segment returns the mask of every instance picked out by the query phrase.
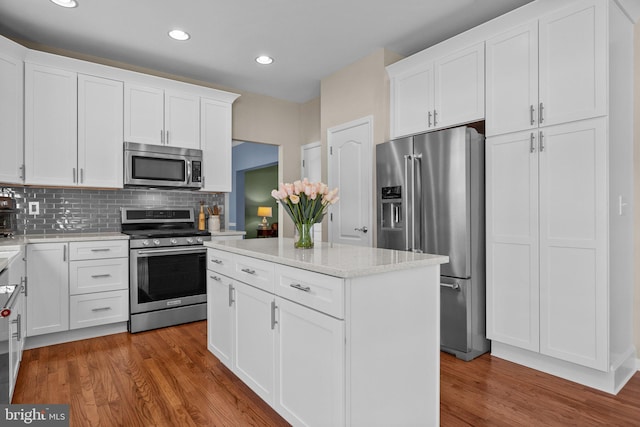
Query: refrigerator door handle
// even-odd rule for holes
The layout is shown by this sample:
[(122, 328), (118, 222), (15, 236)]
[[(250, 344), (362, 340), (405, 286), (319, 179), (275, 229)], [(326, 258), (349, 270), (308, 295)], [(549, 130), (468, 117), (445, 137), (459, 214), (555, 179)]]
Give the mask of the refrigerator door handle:
[[(412, 248), (413, 252), (422, 253), (422, 248), (416, 246), (416, 234), (418, 234), (416, 228), (416, 206), (415, 202), (416, 182), (417, 182), (416, 175), (416, 164), (419, 165), (423, 154), (414, 154), (412, 158), (412, 191), (411, 195), (412, 199)], [(422, 215), (422, 197), (421, 201), (418, 207), (418, 214), (421, 221)], [(419, 232), (422, 233), (422, 228)]]
[[(412, 247), (409, 247), (409, 210), (405, 206), (404, 212), (405, 222), (404, 220), (405, 240), (404, 238), (405, 244), (405, 250), (409, 251), (413, 249)], [(409, 162), (412, 158), (411, 155), (404, 155), (404, 180), (405, 198), (409, 187), (409, 180), (408, 176)], [(413, 201), (413, 188), (411, 188), (412, 193), (411, 197)]]

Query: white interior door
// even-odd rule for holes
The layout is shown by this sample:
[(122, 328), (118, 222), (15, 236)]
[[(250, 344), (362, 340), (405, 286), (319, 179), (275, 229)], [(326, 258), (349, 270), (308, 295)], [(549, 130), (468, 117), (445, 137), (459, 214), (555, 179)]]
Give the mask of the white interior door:
[[(319, 141), (312, 143), (306, 144), (301, 147), (301, 177), (306, 177), (312, 182), (316, 182), (321, 181), (321, 144)], [(314, 241), (319, 242), (322, 240), (322, 222), (314, 225), (313, 229), (314, 237)]]
[(368, 246), (372, 246), (372, 212), (371, 208), (373, 191), (372, 170), (373, 118), (370, 116), (328, 129), (327, 139), (329, 151), (328, 172), (328, 184), (330, 188), (338, 187), (340, 200), (329, 209), (329, 242)]

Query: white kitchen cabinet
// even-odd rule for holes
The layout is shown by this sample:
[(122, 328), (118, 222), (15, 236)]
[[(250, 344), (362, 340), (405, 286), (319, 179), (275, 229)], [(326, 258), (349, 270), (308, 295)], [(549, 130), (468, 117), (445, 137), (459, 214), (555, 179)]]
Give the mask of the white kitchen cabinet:
[[(487, 137), (486, 165), (487, 253), (487, 335), (491, 338), (493, 355), (612, 393), (617, 393), (635, 371), (635, 351), (632, 340), (633, 218), (630, 201), (633, 193), (633, 118), (631, 113), (632, 95), (628, 90), (633, 80), (633, 25), (616, 1), (591, 0), (571, 3), (487, 42), (488, 74), (488, 103), (487, 130), (496, 133), (514, 130), (514, 125), (530, 130)], [(537, 76), (540, 96), (537, 100), (521, 87), (527, 85), (525, 75)], [(534, 73), (521, 63), (537, 51), (539, 63)], [(503, 104), (511, 91), (518, 102)], [(518, 74), (518, 69), (523, 73), (508, 82), (508, 73)], [(510, 51), (518, 66), (508, 62)], [(517, 45), (531, 47), (517, 53)], [(516, 118), (516, 109), (525, 117)]]
[(69, 71), (27, 63), (25, 69), (25, 147), (26, 183), (36, 185), (56, 185), (122, 188), (122, 82), (79, 74)]
[(607, 246), (607, 150), (606, 119), (600, 118), (543, 128), (539, 130), (509, 134), (488, 138), (486, 155), (487, 215), (487, 333), (489, 339), (605, 372), (609, 368)]
[(486, 138), (486, 184), (487, 288), (486, 292), (487, 314), (486, 324), (487, 338), (530, 350), (539, 352), (539, 248), (538, 175), (537, 132), (529, 131)]
[(53, 185), (76, 186), (78, 174), (77, 167), (77, 76), (75, 72), (38, 65), (26, 62), (25, 67), (25, 183), (36, 185)]
[(233, 372), (266, 402), (272, 404), (274, 400), (275, 362), (275, 310), (274, 295), (238, 281), (234, 281), (234, 347)]
[(344, 321), (327, 315), (280, 297), (276, 297), (277, 319), (277, 329), (276, 360), (277, 389), (274, 405), (277, 411), (294, 425), (340, 426), (344, 424), (345, 412), (344, 376), (345, 372), (345, 338)]
[(77, 165), (79, 173), (78, 180), (79, 185), (94, 187), (100, 187), (123, 188), (123, 82), (88, 75), (78, 74), (78, 130)]
[(203, 151), (203, 191), (231, 192), (232, 188), (231, 164), (232, 160), (232, 107), (230, 103), (201, 97), (200, 106), (200, 146)]
[(598, 0), (574, 3), (570, 6), (497, 36), (487, 41), (487, 76), (486, 80), (487, 104), (486, 135), (493, 135), (606, 115), (607, 108), (607, 65), (606, 50), (607, 30), (605, 4)]
[(581, 122), (577, 122), (541, 129), (538, 144), (539, 167), (540, 261), (540, 353), (605, 372), (609, 368), (608, 343), (607, 214), (607, 153), (606, 120), (602, 118)]
[(101, 240), (99, 241), (82, 241), (69, 243), (69, 280), (68, 287), (70, 296), (69, 309), (69, 330), (127, 321), (129, 316), (129, 271), (128, 242), (124, 240)]
[(214, 354), (224, 365), (233, 371), (234, 350), (234, 344), (233, 340), (234, 334), (234, 287), (233, 280), (217, 272), (209, 270), (207, 273), (207, 306), (208, 350)]
[(486, 41), (486, 132), (488, 136), (536, 128), (538, 124), (538, 21), (533, 21)]
[(434, 64), (430, 62), (419, 67), (407, 71), (392, 78), (392, 99), (391, 103), (392, 119), (392, 137), (414, 134), (426, 131), (432, 127), (433, 121), (434, 99), (433, 91), (434, 81)]
[[(387, 258), (369, 253), (375, 249), (346, 245), (342, 249), (319, 244), (312, 253), (282, 250), (281, 244), (293, 246), (293, 239), (261, 243), (251, 239), (242, 241), (208, 242), (208, 348), (227, 366), (229, 358), (233, 361), (231, 370), (290, 423), (297, 426), (437, 425), (439, 410), (438, 366), (440, 354), (438, 265), (413, 265), (410, 269), (384, 268), (370, 274), (340, 276), (310, 271), (306, 267), (331, 271), (338, 258), (371, 260)], [(251, 259), (255, 264), (254, 270), (264, 278), (271, 277), (271, 287), (263, 280), (256, 280), (252, 286), (244, 282), (251, 274), (243, 271), (251, 266)], [(270, 275), (260, 274), (259, 270), (274, 272)], [(311, 256), (311, 261), (300, 261), (307, 255)], [(272, 269), (263, 268), (270, 263)]]
[(475, 45), (407, 69), (399, 69), (395, 72), (393, 67), (389, 68), (391, 77), (391, 137), (397, 137), (449, 127), (458, 124), (473, 122), (484, 119), (484, 42)]
[(200, 98), (195, 95), (167, 90), (162, 88), (145, 86), (132, 83), (125, 83), (124, 106), (124, 140), (128, 142), (163, 145), (200, 149)]
[(3, 39), (0, 43), (0, 118), (0, 141), (2, 141), (2, 154), (0, 158), (0, 183), (21, 184), (24, 178), (23, 131), (23, 114), (24, 110), (23, 87), (23, 71), (24, 67), (22, 55), (18, 46), (8, 42), (6, 47)]
[(27, 272), (28, 282), (27, 305), (27, 333), (28, 337), (69, 330), (68, 243), (40, 243), (27, 245)]

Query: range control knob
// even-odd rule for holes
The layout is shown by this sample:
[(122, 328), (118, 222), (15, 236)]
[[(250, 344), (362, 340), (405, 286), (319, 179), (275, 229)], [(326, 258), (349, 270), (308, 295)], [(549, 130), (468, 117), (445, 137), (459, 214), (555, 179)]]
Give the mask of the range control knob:
[(178, 242), (175, 238), (171, 238), (170, 241), (171, 244), (177, 244)]
[(160, 240), (156, 239), (153, 240), (154, 245), (156, 245), (156, 246), (160, 245)]
[(196, 239), (198, 243), (203, 243), (203, 239), (201, 237), (197, 237)]
[(187, 239), (186, 237), (186, 242), (189, 244), (193, 244), (194, 242), (193, 238), (189, 237)]
[(143, 240), (142, 243), (143, 246), (147, 246), (149, 245), (149, 241), (147, 240)]

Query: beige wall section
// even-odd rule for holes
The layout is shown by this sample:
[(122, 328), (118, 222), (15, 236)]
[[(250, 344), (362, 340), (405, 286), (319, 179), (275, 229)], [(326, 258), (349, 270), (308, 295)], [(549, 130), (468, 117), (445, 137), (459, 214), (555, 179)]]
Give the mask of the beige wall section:
[(634, 298), (634, 326), (633, 331), (636, 350), (640, 351), (640, 23), (635, 24), (634, 39), (634, 248), (635, 264), (634, 279), (635, 283)]

